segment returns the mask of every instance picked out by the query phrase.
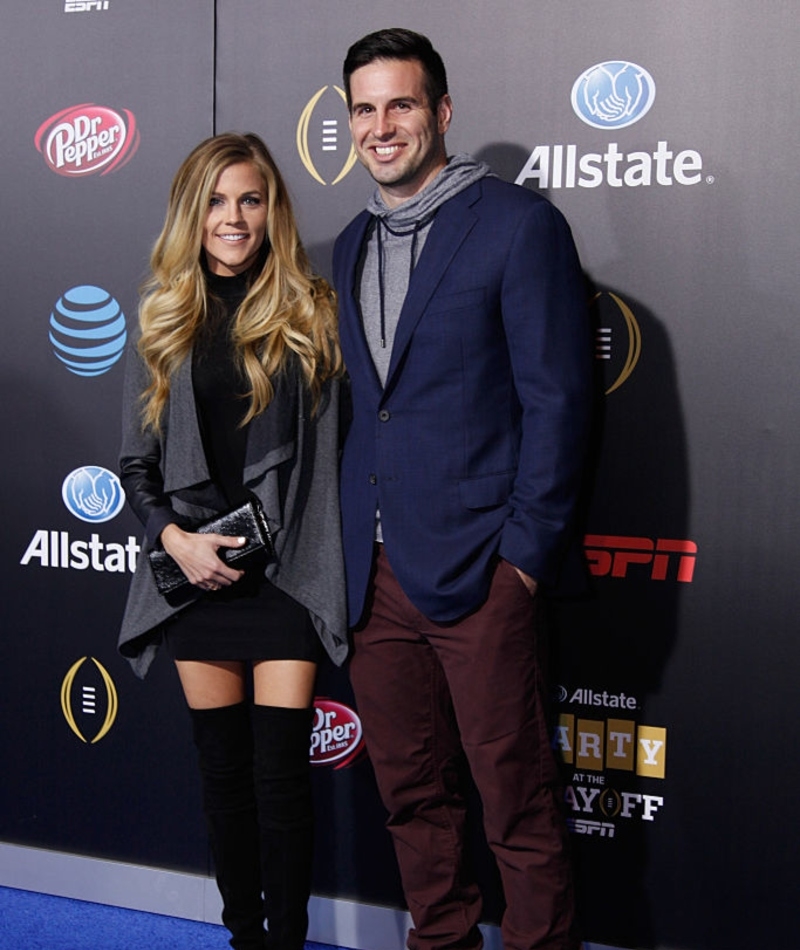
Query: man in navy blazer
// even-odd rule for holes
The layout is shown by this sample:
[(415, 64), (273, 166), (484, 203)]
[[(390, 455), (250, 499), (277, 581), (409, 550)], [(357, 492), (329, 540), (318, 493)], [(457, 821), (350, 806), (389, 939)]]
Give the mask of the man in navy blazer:
[(444, 65), (426, 37), (397, 28), (368, 35), (350, 48), (343, 69), (356, 154), (379, 185), (368, 206), (339, 236), (334, 251), (334, 278), (339, 296), (341, 343), (352, 384), (353, 418), (342, 456), (342, 509), (350, 620), (354, 628), (351, 676), (414, 925), (407, 940), (410, 950), (480, 947), (481, 897), (464, 859), (465, 766), (470, 770), (482, 800), (486, 836), (498, 863), (507, 907), (501, 925), (505, 950), (574, 950), (576, 943), (572, 886), (556, 774), (545, 719), (546, 694), (539, 655), (537, 589), (556, 582), (578, 492), (590, 411), (591, 344), (581, 269), (568, 226), (558, 211), (541, 196), (496, 179), (487, 166), (463, 154), (448, 159), (443, 138), (453, 116)]

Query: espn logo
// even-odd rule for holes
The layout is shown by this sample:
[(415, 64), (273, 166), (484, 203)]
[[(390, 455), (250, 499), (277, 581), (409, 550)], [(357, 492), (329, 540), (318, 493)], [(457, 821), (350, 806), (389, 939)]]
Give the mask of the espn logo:
[(591, 574), (600, 577), (627, 578), (630, 565), (650, 565), (650, 579), (656, 581), (676, 580), (683, 583), (692, 583), (698, 547), (694, 542), (688, 540), (658, 539), (654, 541), (650, 538), (591, 534), (584, 537), (585, 551)]

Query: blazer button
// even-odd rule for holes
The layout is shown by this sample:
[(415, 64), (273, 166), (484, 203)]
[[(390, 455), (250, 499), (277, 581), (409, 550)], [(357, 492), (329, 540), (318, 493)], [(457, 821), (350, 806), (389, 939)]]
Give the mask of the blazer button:
[(383, 422), (387, 422), (391, 417), (391, 413), (385, 409), (379, 410), (378, 416), (379, 420)]
[(372, 473), (371, 473), (368, 478), (370, 484), (372, 485), (376, 485), (377, 483), (377, 478), (376, 474)]

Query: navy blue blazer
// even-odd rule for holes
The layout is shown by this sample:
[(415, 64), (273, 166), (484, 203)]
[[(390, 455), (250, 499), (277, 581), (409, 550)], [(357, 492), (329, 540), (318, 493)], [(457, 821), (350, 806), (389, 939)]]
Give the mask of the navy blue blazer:
[(591, 405), (591, 336), (581, 268), (568, 225), (561, 214), (542, 196), (494, 178), (484, 178), (447, 201), (438, 211), (411, 280), (399, 320), (385, 388), (380, 385), (361, 322), (356, 275), (371, 215), (362, 211), (338, 237), (333, 253), (334, 280), (339, 296), (341, 345), (352, 382), (353, 420), (343, 450), (341, 496), (350, 624), (356, 625), (362, 614), (370, 575), (376, 510), (379, 506), (386, 553), (403, 590), (418, 609), (434, 621), (453, 621), (484, 602), (498, 554), (543, 584), (554, 583), (579, 486)]

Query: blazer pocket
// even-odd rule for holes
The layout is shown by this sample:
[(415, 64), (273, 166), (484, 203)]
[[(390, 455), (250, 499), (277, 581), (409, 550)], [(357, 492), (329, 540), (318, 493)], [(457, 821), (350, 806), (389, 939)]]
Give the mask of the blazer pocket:
[(485, 509), (497, 507), (506, 503), (513, 489), (514, 472), (509, 471), (463, 479), (459, 483), (459, 490), (462, 503), (467, 509)]
[(447, 294), (437, 294), (430, 301), (425, 311), (430, 314), (482, 307), (485, 297), (485, 289), (480, 287)]

